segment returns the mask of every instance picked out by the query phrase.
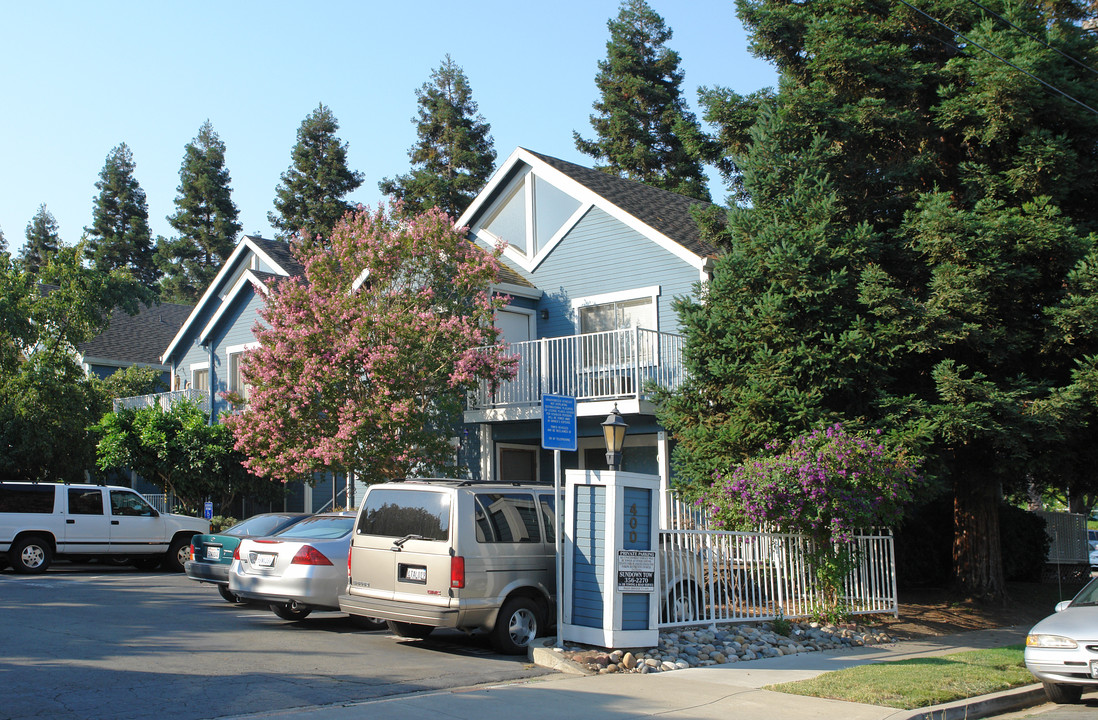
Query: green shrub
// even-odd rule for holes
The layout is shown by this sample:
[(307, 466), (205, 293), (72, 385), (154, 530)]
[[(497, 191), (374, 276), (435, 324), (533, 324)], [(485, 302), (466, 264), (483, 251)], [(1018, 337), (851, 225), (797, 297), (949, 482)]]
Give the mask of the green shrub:
[(217, 515), (211, 519), (211, 533), (218, 533), (240, 522), (236, 518)]

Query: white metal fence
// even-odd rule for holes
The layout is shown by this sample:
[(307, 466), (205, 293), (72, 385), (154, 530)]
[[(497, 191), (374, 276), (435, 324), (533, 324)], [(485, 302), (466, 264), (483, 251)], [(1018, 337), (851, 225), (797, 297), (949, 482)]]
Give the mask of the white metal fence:
[[(810, 540), (803, 535), (762, 530), (755, 532), (732, 532), (712, 530), (704, 508), (682, 500), (675, 492), (665, 496), (665, 512), (660, 533), (661, 607), (659, 621), (661, 627), (718, 622), (757, 621), (773, 619), (779, 614), (789, 618), (811, 615), (819, 602), (814, 572), (809, 560)], [(851, 614), (898, 613), (894, 540), (891, 530), (877, 529), (856, 536), (847, 549), (855, 555), (856, 564), (844, 583), (840, 600)]]
[(175, 497), (171, 494), (157, 493), (152, 494), (142, 494), (155, 509), (162, 513), (171, 513), (177, 502)]
[[(659, 622), (661, 627), (719, 622), (756, 621), (772, 619), (780, 614), (786, 617), (801, 617), (811, 615), (819, 602), (814, 573), (809, 560), (810, 540), (798, 534), (767, 532), (731, 532), (707, 530), (660, 530), (661, 608)], [(844, 583), (841, 601), (850, 614), (899, 613), (896, 595), (894, 544), (891, 532), (859, 535), (847, 548), (855, 554), (856, 566)]]

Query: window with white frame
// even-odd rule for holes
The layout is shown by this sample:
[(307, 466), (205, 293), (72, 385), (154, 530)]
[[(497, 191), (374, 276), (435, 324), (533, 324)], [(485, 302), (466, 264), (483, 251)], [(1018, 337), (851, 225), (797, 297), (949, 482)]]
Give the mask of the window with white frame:
[(258, 346), (258, 343), (250, 343), (246, 345), (234, 346), (227, 348), (227, 377), (228, 393), (238, 395), (246, 404), (250, 394), (250, 387), (244, 380), (242, 373), (242, 360), (246, 351)]
[[(593, 335), (581, 340), (581, 353), (585, 367), (592, 369), (615, 368), (636, 356), (642, 364), (653, 364), (656, 341), (646, 333), (643, 337), (613, 332), (635, 328), (650, 330), (655, 330), (658, 326), (656, 299), (660, 291), (659, 286), (576, 299), (572, 304), (577, 318), (578, 331), (581, 336)], [(607, 394), (596, 389), (593, 394)], [(640, 344), (634, 349), (634, 339)]]
[(200, 364), (195, 364), (191, 366), (191, 381), (190, 385), (191, 389), (199, 390), (209, 392), (209, 368), (208, 363), (202, 363)]

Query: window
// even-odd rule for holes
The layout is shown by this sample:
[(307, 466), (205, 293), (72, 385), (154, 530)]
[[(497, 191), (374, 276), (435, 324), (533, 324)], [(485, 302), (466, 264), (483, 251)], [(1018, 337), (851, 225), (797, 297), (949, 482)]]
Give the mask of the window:
[(69, 502), (69, 513), (83, 515), (104, 515), (102, 493), (99, 489), (75, 489), (71, 488), (68, 490)]
[(207, 366), (201, 369), (192, 369), (192, 381), (191, 385), (192, 389), (204, 391), (209, 391), (209, 370)]
[(656, 320), (655, 305), (651, 297), (639, 299), (582, 306), (579, 309), (580, 333), (584, 334), (625, 329), (636, 327), (651, 329), (656, 329)]
[(538, 448), (528, 446), (511, 446), (497, 445), (498, 451), (498, 481), (505, 482), (533, 483), (538, 481)]
[(384, 490), (373, 490), (368, 493), (357, 531), (360, 535), (376, 535), (399, 538), (409, 535), (417, 535), (430, 540), (445, 541), (449, 540), (450, 510), (450, 498), (448, 494), (437, 492), (427, 492), (411, 490), (388, 489)]
[(477, 541), (483, 543), (517, 543), (540, 542), (540, 534), (537, 517), (537, 511), (532, 494), (512, 494), (480, 493), (476, 495), (475, 522)]
[(145, 500), (136, 494), (131, 492), (111, 490), (110, 495), (112, 515), (125, 516), (132, 516), (155, 517), (157, 513)]
[(241, 362), (243, 357), (243, 352), (237, 352), (228, 354), (228, 379), (229, 393), (237, 395), (245, 402), (247, 402), (250, 388), (244, 381), (242, 374)]
[(42, 486), (32, 485), (0, 485), (0, 513), (35, 513), (48, 514), (54, 511), (55, 487), (46, 485)]

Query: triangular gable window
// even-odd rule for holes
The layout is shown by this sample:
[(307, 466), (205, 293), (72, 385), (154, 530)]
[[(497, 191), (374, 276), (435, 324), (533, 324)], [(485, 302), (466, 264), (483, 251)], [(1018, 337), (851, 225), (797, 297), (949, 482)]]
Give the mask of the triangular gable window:
[(526, 201), (525, 182), (519, 181), (491, 219), (484, 227), (494, 236), (505, 241), (513, 248), (523, 253), (527, 253)]
[(506, 241), (511, 249), (531, 258), (548, 247), (553, 239), (573, 217), (582, 204), (580, 200), (566, 193), (528, 170), (524, 175), (517, 179), (495, 211), (482, 227), (496, 238)]

